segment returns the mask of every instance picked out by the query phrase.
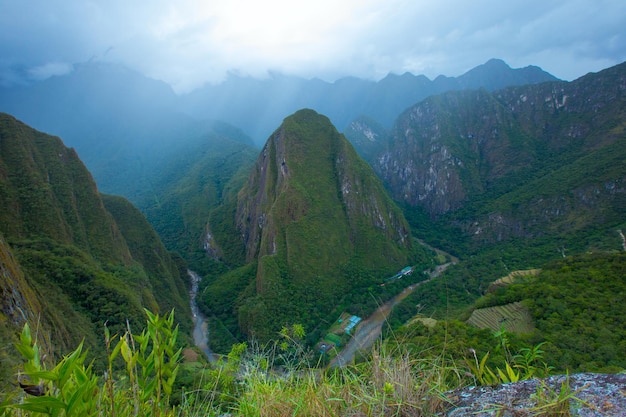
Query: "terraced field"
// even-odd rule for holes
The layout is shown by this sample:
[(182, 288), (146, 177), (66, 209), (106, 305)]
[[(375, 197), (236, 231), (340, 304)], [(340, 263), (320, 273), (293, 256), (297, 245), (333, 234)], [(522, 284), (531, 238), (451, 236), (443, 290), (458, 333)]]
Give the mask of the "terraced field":
[(524, 307), (521, 301), (500, 306), (474, 310), (471, 316), (466, 322), (480, 328), (488, 328), (498, 332), (503, 326), (506, 331), (516, 333), (530, 333), (534, 328), (532, 317), (528, 309)]
[(487, 291), (488, 293), (494, 291), (498, 288), (517, 282), (521, 279), (525, 277), (538, 275), (542, 271), (539, 269), (531, 269), (527, 270), (519, 270), (511, 272), (510, 274), (495, 281), (491, 283)]

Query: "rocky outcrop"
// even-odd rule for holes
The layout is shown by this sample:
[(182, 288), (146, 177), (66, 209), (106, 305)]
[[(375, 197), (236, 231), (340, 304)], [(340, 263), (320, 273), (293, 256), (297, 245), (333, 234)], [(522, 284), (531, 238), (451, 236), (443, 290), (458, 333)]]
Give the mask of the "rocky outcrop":
[(465, 209), (461, 215), (453, 216), (460, 227), (476, 240), (495, 242), (517, 237), (532, 238), (546, 234), (577, 230), (588, 225), (617, 221), (618, 213), (624, 209), (623, 201), (626, 173), (622, 167), (626, 151), (623, 145), (626, 80), (626, 63), (595, 74), (590, 74), (573, 82), (554, 82), (509, 88), (491, 93), (485, 90), (453, 92), (431, 97), (410, 108), (400, 116), (390, 134), (387, 147), (373, 162), (373, 166), (382, 178), (394, 199), (412, 206), (421, 207), (435, 219)]
[(446, 412), (438, 415), (449, 417), (472, 416), (477, 417), (514, 417), (563, 415), (583, 417), (620, 417), (626, 415), (626, 374), (600, 374), (585, 373), (568, 376), (560, 375), (541, 380), (529, 380), (495, 386), (465, 388), (448, 394), (451, 405)]
[(16, 329), (20, 329), (25, 323), (33, 321), (41, 312), (41, 307), (35, 295), (25, 281), (23, 272), (5, 240), (0, 236), (0, 304), (2, 314), (4, 318), (4, 322), (12, 326)]

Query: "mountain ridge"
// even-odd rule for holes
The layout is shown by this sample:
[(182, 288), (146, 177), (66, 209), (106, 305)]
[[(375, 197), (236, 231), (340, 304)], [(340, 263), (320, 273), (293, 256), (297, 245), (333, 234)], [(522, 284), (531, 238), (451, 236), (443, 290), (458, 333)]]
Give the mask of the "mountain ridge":
[[(484, 196), (508, 193), (531, 181), (545, 182), (546, 175), (553, 175), (567, 166), (572, 167), (573, 173), (588, 172), (573, 168), (584, 163), (590, 170), (592, 162), (584, 159), (590, 152), (598, 152), (607, 147), (614, 147), (604, 158), (612, 153), (614, 159), (623, 152), (623, 118), (626, 63), (596, 74), (591, 74), (572, 82), (559, 82), (519, 87), (512, 87), (492, 93), (485, 91), (451, 92), (429, 98), (407, 110), (399, 119), (391, 134), (387, 149), (376, 157), (374, 165), (395, 198), (412, 206), (421, 206), (434, 217), (451, 213)], [(611, 181), (619, 181), (620, 171), (615, 162)], [(581, 185), (589, 181), (583, 177), (578, 176)], [(561, 181), (561, 186), (568, 183), (573, 186), (572, 181)]]

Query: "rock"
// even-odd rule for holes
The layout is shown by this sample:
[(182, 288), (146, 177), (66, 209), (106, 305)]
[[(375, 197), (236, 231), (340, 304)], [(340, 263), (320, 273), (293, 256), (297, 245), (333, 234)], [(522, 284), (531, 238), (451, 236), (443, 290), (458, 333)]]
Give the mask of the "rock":
[(456, 390), (448, 394), (451, 405), (441, 416), (452, 417), (468, 416), (479, 417), (505, 416), (520, 417), (542, 415), (567, 415), (583, 417), (617, 417), (626, 416), (626, 374), (603, 374), (584, 373), (569, 376), (559, 375), (542, 380), (534, 379), (496, 386), (472, 387)]

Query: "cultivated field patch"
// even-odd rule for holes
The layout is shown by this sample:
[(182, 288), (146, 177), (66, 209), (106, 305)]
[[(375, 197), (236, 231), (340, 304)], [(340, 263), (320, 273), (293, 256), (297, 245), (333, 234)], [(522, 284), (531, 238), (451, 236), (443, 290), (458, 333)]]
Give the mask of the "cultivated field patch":
[(534, 328), (532, 317), (529, 310), (520, 302), (516, 302), (500, 306), (491, 307), (474, 310), (467, 323), (480, 328), (488, 328), (497, 331), (503, 328), (508, 332), (519, 333), (530, 333)]

